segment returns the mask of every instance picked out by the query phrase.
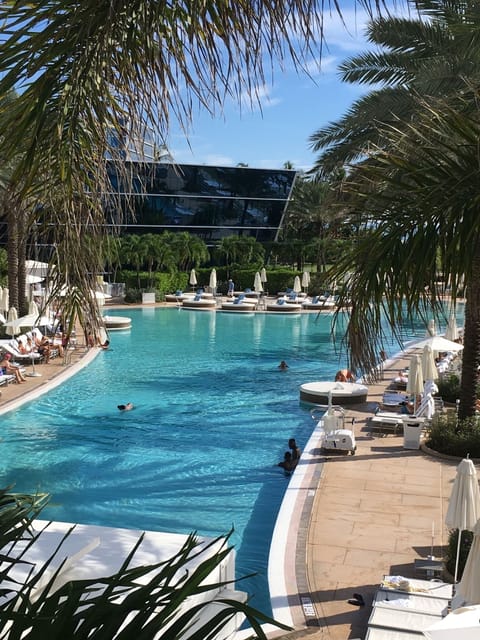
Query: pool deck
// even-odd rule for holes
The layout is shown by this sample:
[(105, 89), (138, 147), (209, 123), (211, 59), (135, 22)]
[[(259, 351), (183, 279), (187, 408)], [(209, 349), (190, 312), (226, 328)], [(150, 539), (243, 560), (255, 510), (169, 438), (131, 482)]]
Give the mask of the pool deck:
[[(346, 417), (355, 419), (354, 427), (357, 443), (357, 455), (324, 456), (319, 452), (314, 486), (308, 492), (309, 497), (299, 519), (298, 532), (290, 558), (295, 564), (296, 584), (290, 584), (293, 599), (301, 598), (302, 606), (297, 607), (294, 614), (296, 631), (286, 634), (275, 634), (285, 640), (308, 638), (312, 640), (352, 640), (365, 638), (374, 592), (385, 574), (397, 574), (413, 578), (414, 560), (431, 554), (432, 525), (434, 529), (434, 555), (438, 557), (447, 541), (448, 532), (444, 524), (445, 514), (458, 461), (430, 456), (420, 450), (403, 449), (403, 435), (371, 434), (368, 421), (384, 391), (407, 360), (399, 358), (385, 363), (383, 381), (369, 386), (368, 403), (361, 405), (349, 405)], [(60, 358), (35, 366), (41, 377), (32, 377), (24, 384), (11, 384), (1, 389), (0, 413), (39, 396), (91, 361), (99, 352), (98, 348), (88, 349), (80, 343), (75, 350), (70, 352), (67, 364)], [(363, 608), (347, 603), (354, 593), (361, 593), (367, 603)]]

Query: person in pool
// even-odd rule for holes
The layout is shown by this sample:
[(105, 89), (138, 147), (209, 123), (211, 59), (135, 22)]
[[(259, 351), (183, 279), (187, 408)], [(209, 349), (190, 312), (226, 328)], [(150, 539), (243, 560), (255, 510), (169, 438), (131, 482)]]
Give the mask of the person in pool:
[(288, 367), (287, 363), (283, 360), (282, 360), (279, 365), (278, 368), (283, 371), (288, 369)]
[(117, 405), (117, 408), (121, 411), (128, 411), (133, 409), (134, 407), (133, 403), (129, 402), (125, 404), (123, 404)]

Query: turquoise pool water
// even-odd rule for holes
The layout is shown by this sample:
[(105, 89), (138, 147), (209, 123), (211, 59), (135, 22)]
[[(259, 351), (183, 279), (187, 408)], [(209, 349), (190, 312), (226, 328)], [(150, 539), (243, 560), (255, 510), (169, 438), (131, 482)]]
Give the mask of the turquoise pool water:
[[(15, 491), (49, 491), (53, 500), (42, 516), (57, 520), (164, 531), (181, 532), (215, 536), (235, 528), (233, 542), (237, 551), (237, 575), (258, 574), (241, 585), (251, 593), (253, 605), (270, 614), (267, 580), (267, 564), (270, 540), (277, 512), (288, 481), (276, 464), (282, 458), (289, 438), (294, 436), (301, 448), (308, 439), (313, 426), (308, 409), (299, 405), (299, 385), (308, 381), (333, 379), (335, 372), (347, 363), (331, 343), (331, 315), (307, 314), (295, 317), (267, 314), (241, 315), (171, 309), (131, 309), (132, 331), (111, 333), (111, 349), (101, 353), (90, 366), (40, 399), (2, 417), (2, 444), (1, 471), (4, 486), (15, 481)], [(132, 412), (120, 413), (116, 405), (130, 401), (136, 405)], [(286, 372), (278, 371), (279, 360), (286, 360), (290, 368)]]

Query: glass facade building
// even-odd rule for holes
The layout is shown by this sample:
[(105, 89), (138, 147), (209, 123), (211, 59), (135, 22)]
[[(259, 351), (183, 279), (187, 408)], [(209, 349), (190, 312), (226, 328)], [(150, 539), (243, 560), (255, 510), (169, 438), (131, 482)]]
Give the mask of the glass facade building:
[[(164, 230), (186, 231), (197, 234), (205, 240), (214, 242), (235, 234), (253, 237), (259, 241), (275, 240), (282, 223), (284, 214), (291, 194), (296, 172), (292, 170), (270, 170), (245, 167), (224, 167), (124, 160), (118, 163), (110, 160), (108, 167), (112, 190), (106, 197), (108, 222), (120, 227), (129, 233), (160, 232)], [(127, 207), (135, 213), (127, 215)], [(135, 222), (126, 223), (129, 218)]]

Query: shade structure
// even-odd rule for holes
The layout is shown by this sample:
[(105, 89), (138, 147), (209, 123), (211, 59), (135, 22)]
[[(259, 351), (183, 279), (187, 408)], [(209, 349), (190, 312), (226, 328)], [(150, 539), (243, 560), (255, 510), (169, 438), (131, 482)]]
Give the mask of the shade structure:
[(260, 272), (256, 272), (254, 280), (254, 284), (253, 287), (256, 292), (261, 292), (263, 291), (263, 287), (261, 279)]
[(430, 380), (433, 381), (438, 379), (438, 372), (435, 361), (434, 356), (433, 350), (429, 344), (424, 346), (423, 351), (421, 357), (422, 369), (423, 377), (424, 381)]
[(209, 286), (213, 293), (215, 294), (217, 286), (217, 277), (216, 270), (215, 268), (210, 272)]
[(455, 609), (443, 618), (434, 623), (434, 624), (423, 630), (424, 637), (430, 640), (477, 640), (480, 636), (480, 606), (468, 606)]
[(45, 279), (43, 277), (29, 274), (27, 274), (26, 277), (26, 283), (29, 284), (36, 284), (41, 282)]
[(459, 337), (458, 326), (457, 328), (456, 317), (454, 311), (451, 311), (448, 321), (444, 337), (448, 340), (453, 341), (457, 340)]
[[(419, 355), (412, 355), (410, 359), (408, 378), (406, 389), (407, 393), (415, 396), (415, 399), (418, 395), (422, 394), (424, 386), (423, 375), (421, 367), (421, 360)], [(416, 402), (414, 402), (414, 406), (416, 409)]]
[(299, 276), (295, 276), (294, 281), (293, 287), (293, 291), (296, 293), (300, 293), (302, 290), (302, 288), (300, 278)]
[(9, 311), (8, 309), (7, 321), (4, 326), (6, 331), (7, 335), (13, 336), (19, 333), (19, 329), (14, 325), (18, 318), (18, 314), (15, 307), (10, 307)]
[(431, 346), (433, 352), (438, 352), (459, 351), (463, 349), (463, 345), (446, 339), (444, 337), (436, 335), (425, 339), (420, 341), (415, 344), (415, 348), (423, 349), (427, 345)]
[[(461, 580), (457, 586), (456, 594), (462, 598), (467, 605), (476, 604), (480, 605), (480, 520), (478, 520), (472, 530), (474, 535), (473, 541), (469, 552)], [(480, 639), (480, 626), (477, 633)]]
[(37, 309), (37, 313), (19, 317), (6, 323), (5, 322), (5, 327), (14, 331), (15, 332), (9, 335), (15, 335), (21, 333), (23, 329), (30, 329), (34, 327), (43, 327), (52, 325), (52, 320), (46, 316), (39, 316)]
[(192, 269), (190, 273), (189, 282), (189, 284), (193, 287), (197, 285), (197, 281), (195, 269)]
[(262, 268), (260, 274), (262, 284), (267, 282), (267, 276), (266, 269), (264, 268)]
[(454, 582), (457, 583), (459, 554), (461, 541), (461, 534), (463, 530), (468, 530), (472, 531), (480, 517), (480, 491), (475, 467), (473, 463), (470, 459), (464, 458), (458, 466), (454, 482), (445, 519), (447, 527), (459, 530), (456, 557), (454, 577)]
[(47, 263), (34, 260), (26, 260), (25, 266), (27, 275), (30, 275), (39, 277), (42, 279), (47, 278), (49, 269), (49, 264)]
[(302, 280), (301, 282), (303, 288), (308, 289), (310, 282), (310, 274), (308, 271), (304, 271), (302, 275)]

